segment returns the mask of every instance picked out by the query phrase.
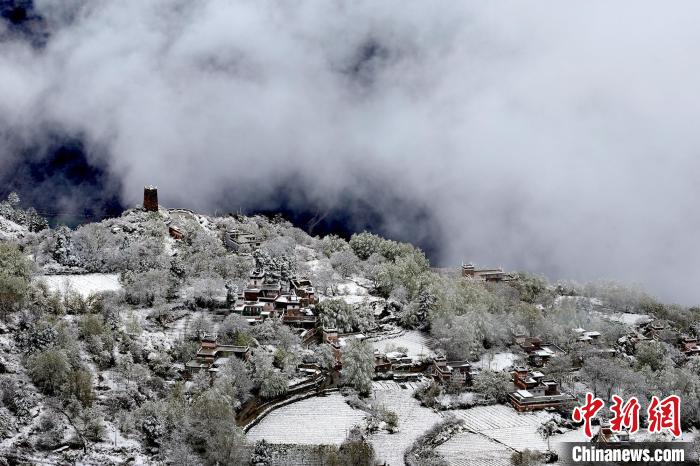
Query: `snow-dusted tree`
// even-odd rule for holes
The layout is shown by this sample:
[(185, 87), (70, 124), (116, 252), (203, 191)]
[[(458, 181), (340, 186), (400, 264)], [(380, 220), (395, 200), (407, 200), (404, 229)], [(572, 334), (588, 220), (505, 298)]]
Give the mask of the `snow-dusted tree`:
[(201, 458), (193, 449), (187, 441), (187, 437), (182, 429), (177, 429), (170, 438), (164, 439), (162, 450), (168, 465), (169, 464), (180, 466), (203, 466), (204, 464)]
[(279, 368), (289, 376), (293, 375), (297, 370), (298, 366), (301, 362), (301, 357), (298, 352), (293, 350), (291, 351), (280, 348), (278, 348), (274, 356), (274, 362), (275, 366)]
[(334, 272), (329, 260), (327, 259), (321, 259), (315, 267), (310, 271), (309, 276), (310, 279), (314, 284), (318, 292), (327, 296), (333, 296), (337, 282), (334, 276)]
[(512, 386), (509, 375), (504, 372), (497, 372), (489, 370), (484, 370), (475, 375), (472, 385), (472, 390), (477, 393), (481, 394), (488, 401), (500, 403), (507, 401), (508, 395)]
[(338, 252), (348, 250), (351, 248), (348, 242), (336, 235), (332, 234), (328, 235), (321, 239), (320, 246), (321, 250), (325, 256), (330, 258), (332, 254)]
[(356, 255), (351, 250), (347, 249), (346, 250), (338, 251), (331, 254), (330, 259), (331, 264), (336, 271), (343, 277), (350, 277), (358, 271), (359, 267), (359, 261)]
[(27, 363), (29, 374), (35, 385), (48, 395), (53, 395), (58, 394), (61, 387), (66, 382), (70, 366), (67, 356), (61, 349), (49, 349), (48, 350), (38, 353), (30, 357)]
[(294, 254), (272, 257), (266, 250), (258, 249), (253, 254), (256, 264), (256, 268), (260, 270), (264, 270), (272, 276), (285, 282), (296, 274), (296, 262)]
[(21, 201), (19, 196), (16, 192), (12, 191), (8, 196), (7, 201), (10, 206), (14, 209), (17, 209), (19, 206)]
[(31, 207), (24, 211), (25, 219), (24, 224), (30, 232), (38, 232), (48, 228), (48, 223), (46, 219), (38, 214), (36, 210), (32, 207)]
[(335, 356), (330, 346), (326, 344), (319, 345), (312, 346), (313, 354), (313, 361), (317, 363), (320, 367), (327, 370), (331, 369), (335, 366), (336, 362)]
[(356, 308), (341, 299), (330, 299), (322, 301), (317, 307), (324, 327), (335, 327), (342, 332), (365, 331), (374, 326), (374, 317), (372, 309), (367, 303), (363, 303)]
[(250, 331), (251, 327), (244, 317), (237, 314), (229, 314), (219, 326), (217, 333), (218, 341), (223, 344), (248, 345), (251, 343)]
[(537, 428), (537, 432), (547, 443), (547, 450), (551, 450), (550, 445), (550, 440), (551, 436), (555, 434), (558, 428), (557, 424), (552, 419), (543, 423)]
[(213, 385), (215, 389), (224, 394), (232, 401), (235, 410), (250, 397), (251, 391), (253, 387), (253, 382), (244, 362), (237, 358), (231, 357), (224, 365), (221, 369)]
[(95, 399), (95, 395), (92, 384), (92, 373), (86, 368), (80, 368), (78, 369), (74, 369), (68, 372), (65, 383), (62, 387), (62, 394), (65, 399), (69, 400), (74, 399), (80, 402), (85, 407), (90, 407)]
[(8, 313), (17, 310), (22, 303), (28, 290), (30, 273), (30, 263), (17, 247), (8, 243), (0, 243), (0, 318), (5, 318)]
[(121, 255), (124, 261), (121, 265), (121, 270), (128, 270), (136, 273), (150, 271), (157, 269), (166, 269), (170, 267), (170, 258), (165, 252), (165, 243), (164, 239), (167, 234), (167, 229), (164, 223), (158, 219), (151, 219), (141, 223), (141, 230), (138, 235), (134, 235), (124, 238), (125, 243), (122, 247), (123, 251)]
[(438, 341), (442, 347), (446, 350), (448, 357), (459, 359), (470, 359), (477, 358), (483, 350), (483, 344), (484, 336), (475, 319), (484, 318), (476, 313), (469, 313), (461, 316), (440, 317), (432, 318), (431, 333)]
[(217, 303), (224, 303), (227, 295), (227, 293), (224, 280), (218, 277), (211, 277), (192, 278), (190, 288), (193, 301), (198, 307), (212, 308), (216, 307)]
[(382, 238), (374, 234), (367, 232), (363, 232), (361, 233), (352, 235), (349, 244), (356, 255), (362, 260), (368, 259), (372, 254), (380, 252), (380, 246), (383, 240)]
[(636, 358), (638, 367), (648, 366), (653, 371), (657, 371), (663, 368), (669, 362), (666, 358), (669, 351), (666, 345), (661, 342), (652, 340), (638, 343), (636, 347)]
[(250, 463), (253, 466), (271, 466), (272, 462), (271, 448), (264, 438), (263, 440), (256, 442)]
[(272, 356), (261, 351), (256, 351), (251, 359), (254, 369), (254, 380), (260, 389), (260, 395), (264, 398), (271, 398), (282, 395), (288, 390), (288, 381), (285, 374), (275, 369), (272, 362), (273, 360)]
[(129, 271), (122, 273), (120, 277), (120, 281), (123, 285), (126, 299), (130, 304), (139, 304), (152, 305), (157, 301), (164, 301), (171, 297), (174, 286), (173, 278), (167, 269), (154, 268), (140, 273), (133, 273)]
[(15, 334), (15, 342), (18, 348), (22, 350), (25, 354), (33, 354), (37, 352), (43, 351), (54, 344), (57, 338), (57, 333), (53, 326), (44, 320), (32, 320), (20, 319), (19, 329)]
[(26, 210), (20, 209), (20, 198), (16, 192), (12, 192), (5, 201), (0, 202), (0, 216), (1, 216), (20, 225), (27, 227), (28, 230), (32, 232), (38, 232), (47, 228), (48, 224), (46, 220), (40, 216), (38, 214), (35, 209), (31, 207)]
[(192, 322), (189, 327), (188, 332), (190, 338), (199, 340), (203, 338), (203, 337), (212, 333), (212, 329), (213, 327), (210, 319), (203, 313), (199, 313)]
[(110, 272), (116, 270), (116, 261), (114, 257), (118, 252), (116, 245), (109, 247), (114, 238), (114, 236), (105, 225), (98, 223), (90, 223), (80, 227), (72, 234), (73, 251), (79, 263), (89, 271), (94, 272)]
[(364, 341), (356, 339), (350, 339), (343, 351), (341, 355), (342, 370), (343, 380), (345, 384), (351, 386), (363, 395), (367, 395), (371, 392), (374, 373), (374, 358), (372, 346), (368, 343)]
[(143, 330), (138, 317), (133, 310), (130, 310), (126, 320), (125, 327), (127, 334), (134, 337), (138, 337), (142, 334)]
[(79, 259), (74, 255), (72, 240), (72, 232), (67, 226), (61, 226), (54, 230), (53, 231), (53, 244), (51, 248), (53, 259), (60, 264), (64, 266), (74, 266), (79, 265)]
[(148, 369), (141, 364), (134, 362), (131, 352), (121, 356), (117, 363), (117, 372), (121, 377), (126, 386), (133, 384), (138, 388), (143, 386), (150, 377), (150, 373)]
[(277, 236), (269, 239), (264, 242), (261, 247), (271, 258), (290, 257), (294, 255), (296, 243), (293, 238), (284, 236)]

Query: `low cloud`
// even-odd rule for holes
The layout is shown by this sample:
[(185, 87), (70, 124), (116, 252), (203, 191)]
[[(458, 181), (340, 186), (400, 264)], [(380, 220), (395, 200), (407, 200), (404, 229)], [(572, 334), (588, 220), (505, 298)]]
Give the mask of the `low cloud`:
[(47, 37), (40, 45), (0, 29), (0, 114), (0, 169), (14, 156), (17, 141), (39, 141), (47, 127), (81, 137), (90, 156), (120, 182), (124, 203), (138, 203), (143, 184), (159, 184), (163, 203), (207, 210), (268, 207), (288, 193), (319, 210), (343, 208), (343, 202), (368, 202), (384, 214), (382, 228), (405, 238), (440, 231), (440, 263), (457, 264), (463, 259), (582, 280), (604, 277), (639, 283), (665, 299), (687, 303), (700, 302), (700, 250), (697, 246), (700, 156), (699, 117), (700, 34), (697, 3), (588, 2), (574, 6), (562, 3), (345, 1), (119, 1), (35, 0)]

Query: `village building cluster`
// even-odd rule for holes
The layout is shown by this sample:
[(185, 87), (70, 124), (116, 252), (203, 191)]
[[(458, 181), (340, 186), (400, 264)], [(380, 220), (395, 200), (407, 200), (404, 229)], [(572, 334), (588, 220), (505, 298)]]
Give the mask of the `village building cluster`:
[[(253, 325), (269, 319), (277, 319), (284, 324), (304, 330), (310, 341), (315, 340), (330, 347), (334, 356), (336, 369), (341, 369), (341, 354), (351, 339), (363, 340), (369, 337), (363, 333), (342, 333), (336, 328), (321, 326), (315, 309), (318, 299), (314, 286), (308, 279), (294, 277), (283, 279), (258, 267), (251, 273), (244, 289), (236, 295), (229, 312), (240, 315)], [(522, 349), (524, 365), (511, 368), (509, 372), (513, 388), (507, 399), (516, 411), (523, 412), (547, 409), (569, 409), (576, 400), (574, 396), (561, 390), (560, 381), (545, 375), (547, 366), (552, 359), (566, 355), (566, 351), (554, 343), (547, 343), (540, 338), (521, 334), (513, 334), (513, 344)], [(465, 360), (448, 360), (443, 354), (422, 358), (415, 358), (398, 349), (393, 351), (374, 351), (374, 379), (392, 379), (400, 382), (414, 380), (426, 375), (437, 383), (469, 387), (480, 370)], [(614, 357), (634, 354), (635, 347), (639, 342), (668, 337), (670, 328), (661, 321), (645, 322), (619, 339), (614, 347), (601, 346), (601, 332), (578, 327), (571, 330), (571, 343), (586, 349), (586, 353)], [(247, 361), (251, 353), (250, 347), (218, 344), (215, 337), (208, 336), (201, 340), (201, 345), (195, 356), (185, 367), (187, 376), (200, 371), (205, 371), (214, 376), (231, 356)], [(241, 254), (248, 254), (260, 246), (260, 239), (254, 235), (237, 230), (225, 232), (224, 241), (229, 249)], [(464, 264), (461, 275), (470, 279), (492, 282), (501, 282), (515, 279), (514, 275), (504, 272), (502, 268), (492, 269), (478, 269), (472, 264)], [(676, 335), (678, 348), (688, 356), (700, 354), (698, 339), (684, 335)], [(619, 441), (617, 437), (600, 428), (600, 441)], [(181, 238), (181, 231), (170, 225), (170, 235), (177, 239)], [(313, 367), (314, 372), (319, 372), (319, 367)]]
[(631, 355), (635, 353), (637, 345), (641, 342), (650, 341), (663, 341), (676, 346), (681, 353), (688, 357), (692, 357), (700, 355), (700, 343), (697, 337), (685, 334), (683, 334), (662, 320), (654, 320), (656, 321), (643, 322), (626, 334), (617, 339), (617, 345), (622, 354)]
[(532, 371), (522, 366), (515, 368), (511, 375), (516, 390), (509, 395), (509, 400), (515, 409), (520, 412), (537, 410), (549, 408), (561, 408), (572, 404), (576, 399), (571, 395), (560, 391), (559, 383), (550, 378), (545, 378), (545, 375), (539, 371)]
[(285, 281), (262, 270), (256, 270), (251, 273), (249, 281), (246, 287), (237, 297), (232, 312), (241, 315), (250, 323), (257, 323), (269, 318), (278, 319), (284, 323), (291, 326), (310, 329), (316, 326), (317, 318), (315, 311), (315, 305), (317, 301), (315, 290), (309, 279), (292, 278)]
[(208, 371), (211, 375), (215, 375), (228, 360), (232, 356), (245, 361), (250, 357), (251, 351), (249, 346), (224, 345), (218, 344), (216, 338), (209, 336), (205, 336), (201, 341), (200, 347), (196, 353), (195, 358), (185, 364), (185, 370), (188, 375), (201, 371)]
[(505, 272), (502, 267), (491, 269), (480, 269), (471, 263), (466, 264), (462, 264), (461, 270), (463, 277), (490, 282), (505, 282), (515, 280), (516, 277), (513, 274)]

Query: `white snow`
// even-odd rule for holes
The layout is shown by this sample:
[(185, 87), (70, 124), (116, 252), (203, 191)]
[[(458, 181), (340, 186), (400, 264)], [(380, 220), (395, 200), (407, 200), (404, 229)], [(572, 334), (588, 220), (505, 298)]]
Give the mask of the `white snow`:
[(557, 296), (554, 301), (554, 304), (558, 306), (563, 303), (567, 303), (572, 302), (578, 307), (599, 307), (603, 305), (603, 302), (598, 298), (593, 298), (582, 296)]
[(351, 428), (359, 423), (367, 415), (362, 411), (353, 409), (344, 400), (343, 396), (337, 393), (333, 393), (324, 397), (314, 397), (287, 405), (272, 412), (248, 432), (247, 436), (251, 442), (263, 439), (271, 443), (294, 444), (341, 444), (346, 438)]
[(28, 229), (14, 222), (9, 220), (4, 217), (0, 216), (0, 240), (7, 241), (11, 241), (16, 240), (22, 237), (28, 233)]
[(353, 281), (349, 280), (339, 283), (337, 286), (339, 294), (343, 295), (362, 296), (367, 296), (368, 292), (366, 288), (360, 286)]
[(509, 368), (515, 364), (513, 363), (517, 360), (518, 356), (510, 352), (502, 352), (498, 353), (487, 353), (483, 354), (478, 362), (474, 363), (474, 367), (481, 369), (488, 369), (494, 371), (502, 371)]
[(86, 297), (91, 294), (106, 291), (119, 291), (121, 287), (118, 274), (85, 274), (81, 275), (43, 275), (37, 279), (45, 281), (51, 291), (58, 291), (63, 294), (69, 289), (76, 291)]
[(607, 319), (611, 321), (619, 322), (630, 326), (634, 326), (651, 321), (652, 317), (647, 314), (629, 313), (613, 313), (615, 314), (603, 315), (603, 318)]
[(400, 466), (404, 464), (403, 457), (404, 453), (414, 442), (421, 435), (442, 419), (441, 415), (430, 409), (421, 406), (419, 401), (412, 396), (419, 384), (413, 383), (402, 384), (405, 388), (393, 381), (385, 381), (373, 383), (373, 396), (377, 405), (381, 405), (397, 414), (399, 418), (399, 431), (393, 434), (383, 431), (371, 435), (369, 439), (374, 447), (379, 461), (394, 466)]
[(437, 447), (436, 451), (452, 466), (470, 466), (474, 465), (485, 466), (511, 466), (510, 458), (513, 450), (508, 447), (493, 440), (481, 434), (468, 432), (460, 432), (441, 445)]
[(536, 432), (539, 426), (553, 417), (552, 414), (542, 411), (531, 413), (518, 413), (512, 407), (503, 405), (473, 407), (469, 409), (451, 411), (456, 417), (464, 420), (467, 430), (473, 433), (477, 433), (503, 444), (513, 449), (520, 451), (526, 449), (537, 449), (541, 451), (546, 450), (546, 441)]
[(370, 297), (367, 289), (350, 280), (340, 282), (337, 286), (337, 294), (333, 298), (341, 299), (350, 304), (358, 304), (363, 302), (364, 300), (369, 299), (376, 300), (377, 298)]
[(384, 339), (379, 339), (372, 341), (373, 349), (383, 352), (395, 351), (397, 348), (402, 347), (407, 349), (407, 355), (415, 360), (418, 360), (424, 357), (434, 356), (435, 353), (431, 350), (431, 340), (425, 334), (418, 331), (408, 331), (398, 336)]

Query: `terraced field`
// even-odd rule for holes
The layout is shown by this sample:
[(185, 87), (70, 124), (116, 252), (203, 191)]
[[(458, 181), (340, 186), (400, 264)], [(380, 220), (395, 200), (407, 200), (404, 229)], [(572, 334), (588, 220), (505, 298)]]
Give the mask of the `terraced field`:
[(45, 275), (38, 278), (44, 281), (48, 286), (51, 291), (58, 291), (63, 294), (67, 289), (71, 289), (86, 297), (90, 294), (105, 291), (116, 291), (121, 289), (118, 274), (102, 274), (92, 273), (94, 274), (70, 275)]
[(373, 348), (383, 352), (387, 352), (387, 349), (394, 350), (398, 347), (405, 347), (408, 351), (408, 356), (418, 360), (422, 356), (432, 356), (435, 354), (431, 348), (431, 340), (424, 334), (418, 331), (407, 331), (401, 335), (383, 339), (376, 339), (372, 341)]
[(485, 436), (518, 451), (528, 448), (546, 450), (546, 442), (537, 432), (537, 428), (552, 417), (552, 415), (542, 411), (534, 413), (518, 413), (509, 406), (500, 405), (477, 407), (464, 410), (456, 410), (450, 411), (457, 417), (463, 419), (468, 430)]
[(438, 447), (437, 452), (443, 456), (450, 465), (459, 466), (471, 466), (475, 465), (484, 466), (510, 466), (510, 458), (513, 450), (482, 435), (469, 432), (462, 432), (457, 434), (449, 440)]
[(271, 443), (286, 444), (341, 444), (345, 439), (350, 429), (365, 417), (365, 413), (359, 410), (355, 410), (348, 405), (340, 394), (333, 393), (324, 397), (315, 397), (290, 404), (272, 412), (246, 434), (251, 442), (263, 439)]
[(431, 410), (421, 406), (419, 402), (412, 396), (419, 384), (414, 383), (400, 384), (393, 382), (374, 382), (373, 387), (373, 396), (377, 402), (392, 411), (396, 412), (399, 418), (399, 432), (392, 434), (385, 432), (378, 433), (371, 436), (370, 440), (374, 447), (379, 461), (383, 461), (392, 466), (400, 466), (404, 464), (403, 457), (405, 450), (409, 448), (418, 437), (442, 419), (441, 415)]

